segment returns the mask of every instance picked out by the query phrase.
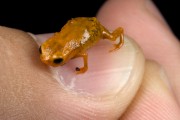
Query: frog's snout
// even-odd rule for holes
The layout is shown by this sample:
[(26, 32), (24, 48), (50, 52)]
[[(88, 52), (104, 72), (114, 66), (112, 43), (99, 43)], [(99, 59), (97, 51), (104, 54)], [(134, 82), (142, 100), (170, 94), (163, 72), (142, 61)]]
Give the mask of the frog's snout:
[(62, 58), (48, 59), (46, 60), (42, 58), (44, 57), (40, 57), (42, 62), (46, 64), (47, 65), (49, 65), (55, 67), (60, 66), (64, 64), (63, 61), (64, 63), (64, 59)]

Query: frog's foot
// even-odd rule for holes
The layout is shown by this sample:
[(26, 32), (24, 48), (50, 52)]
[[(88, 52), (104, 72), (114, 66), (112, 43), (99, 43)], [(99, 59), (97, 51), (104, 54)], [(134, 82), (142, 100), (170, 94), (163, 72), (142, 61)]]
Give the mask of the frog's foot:
[(121, 48), (122, 44), (114, 44), (114, 46), (113, 44), (114, 48), (108, 51), (111, 52), (115, 51)]
[(83, 68), (76, 67), (76, 74), (86, 73), (84, 72), (86, 72), (88, 68), (86, 67), (81, 67)]

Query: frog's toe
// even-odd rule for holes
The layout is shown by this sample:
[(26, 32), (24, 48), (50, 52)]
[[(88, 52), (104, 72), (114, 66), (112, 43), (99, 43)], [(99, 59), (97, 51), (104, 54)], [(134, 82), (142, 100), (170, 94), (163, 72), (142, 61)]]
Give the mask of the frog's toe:
[(109, 50), (109, 52), (112, 52), (117, 50), (120, 49), (121, 46), (117, 44), (112, 45), (114, 46), (113, 49)]
[(80, 71), (80, 68), (78, 67), (76, 67), (76, 71)]
[(87, 70), (87, 68), (85, 67), (82, 68), (76, 67), (76, 74), (78, 74), (85, 73)]

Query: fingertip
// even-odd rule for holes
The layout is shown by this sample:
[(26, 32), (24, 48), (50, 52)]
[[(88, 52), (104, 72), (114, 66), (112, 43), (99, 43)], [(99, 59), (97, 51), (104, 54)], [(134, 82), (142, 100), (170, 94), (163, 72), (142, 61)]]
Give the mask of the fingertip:
[[(86, 117), (84, 118), (90, 117), (94, 119), (106, 119), (104, 118), (113, 119), (117, 119), (121, 115), (122, 115), (125, 110), (131, 102), (135, 95), (141, 83), (142, 78), (144, 71), (144, 62), (145, 60), (142, 52), (135, 42), (130, 37), (125, 37), (125, 42), (123, 46), (119, 50), (109, 53), (108, 51), (111, 46), (110, 42), (106, 41), (101, 41), (96, 45), (88, 51), (89, 64), (89, 68), (87, 72), (82, 74), (75, 74), (75, 67), (80, 65), (82, 61), (78, 59), (74, 59), (70, 61), (66, 64), (58, 68), (54, 69), (55, 71), (56, 80), (60, 83), (67, 92), (70, 93), (72, 99), (70, 104), (65, 102), (66, 108), (72, 112), (72, 118), (79, 118), (78, 115), (81, 114)], [(77, 110), (73, 111), (70, 110), (72, 106), (77, 106)], [(98, 114), (94, 114), (90, 111), (94, 111), (94, 113), (100, 113)], [(87, 108), (87, 104), (89, 105)]]

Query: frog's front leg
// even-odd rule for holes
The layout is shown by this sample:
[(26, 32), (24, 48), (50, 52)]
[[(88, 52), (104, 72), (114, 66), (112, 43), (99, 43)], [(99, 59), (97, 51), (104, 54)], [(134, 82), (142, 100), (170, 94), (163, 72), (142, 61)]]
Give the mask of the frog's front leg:
[(120, 27), (118, 28), (111, 33), (107, 30), (104, 28), (103, 34), (103, 38), (108, 39), (112, 41), (116, 41), (117, 38), (120, 37), (120, 40), (118, 44), (114, 44), (114, 48), (111, 50), (109, 51), (111, 52), (120, 48), (121, 48), (121, 47), (124, 43), (124, 35), (123, 28)]
[(76, 67), (76, 73), (79, 74), (86, 72), (88, 68), (88, 54), (86, 53), (81, 53), (75, 56), (76, 57), (83, 57), (84, 65), (84, 66), (80, 68), (78, 67)]

